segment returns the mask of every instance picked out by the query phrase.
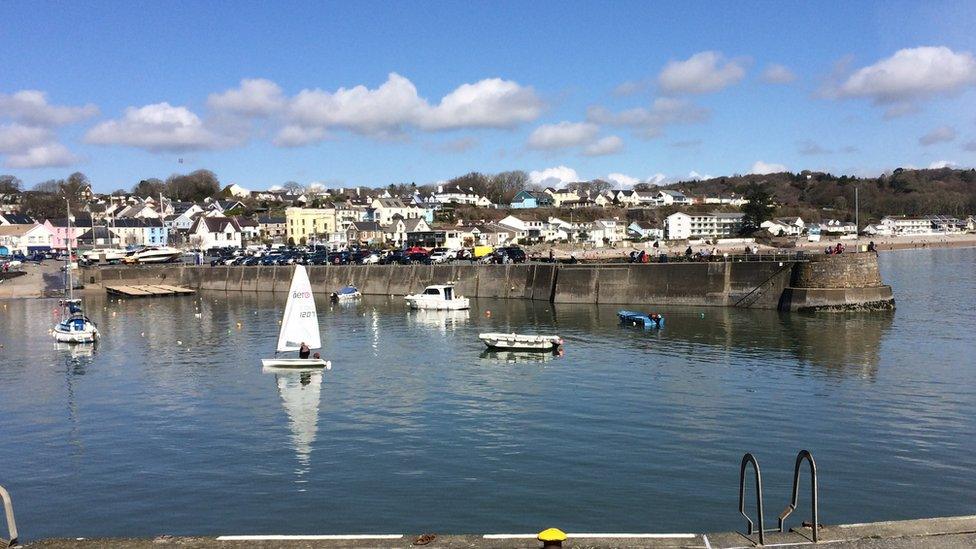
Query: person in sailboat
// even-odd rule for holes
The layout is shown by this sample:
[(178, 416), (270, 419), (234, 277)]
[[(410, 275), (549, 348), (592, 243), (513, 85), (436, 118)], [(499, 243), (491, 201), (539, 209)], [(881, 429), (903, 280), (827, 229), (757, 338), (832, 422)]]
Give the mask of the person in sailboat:
[(299, 359), (309, 359), (311, 351), (308, 345), (303, 341), (300, 346), (299, 353)]

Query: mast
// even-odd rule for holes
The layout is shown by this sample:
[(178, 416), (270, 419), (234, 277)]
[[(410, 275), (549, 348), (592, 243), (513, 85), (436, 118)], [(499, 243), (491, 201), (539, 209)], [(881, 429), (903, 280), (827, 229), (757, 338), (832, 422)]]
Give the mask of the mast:
[(67, 220), (67, 241), (66, 278), (68, 289), (68, 299), (69, 301), (73, 299), (73, 286), (71, 268), (71, 258), (72, 254), (71, 241), (72, 234), (71, 229), (71, 218), (70, 203), (67, 197), (65, 197), (66, 202)]

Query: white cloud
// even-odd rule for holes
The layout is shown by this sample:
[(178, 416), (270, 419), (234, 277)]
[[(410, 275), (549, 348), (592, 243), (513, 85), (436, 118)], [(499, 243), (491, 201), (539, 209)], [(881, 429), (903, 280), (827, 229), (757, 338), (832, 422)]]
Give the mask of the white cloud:
[(696, 94), (714, 92), (720, 90), (741, 80), (745, 74), (744, 62), (740, 60), (727, 60), (722, 53), (714, 51), (704, 51), (696, 54), (684, 61), (670, 61), (661, 72), (658, 77), (658, 84), (661, 92), (670, 95), (677, 94), (692, 93)]
[(940, 161), (935, 161), (931, 163), (928, 167), (930, 169), (955, 168), (959, 165), (955, 162), (946, 160), (938, 160)]
[(763, 82), (771, 84), (787, 84), (796, 80), (796, 76), (790, 69), (783, 65), (779, 64), (769, 64), (764, 70), (760, 78)]
[(8, 118), (32, 125), (46, 127), (60, 126), (79, 122), (97, 114), (99, 109), (93, 104), (75, 107), (48, 104), (46, 93), (38, 90), (23, 90), (10, 95), (0, 94), (0, 118)]
[(644, 137), (655, 137), (661, 134), (666, 126), (672, 125), (700, 123), (706, 121), (711, 113), (707, 110), (683, 99), (671, 98), (656, 98), (649, 109), (641, 107), (626, 110), (615, 113), (601, 106), (592, 106), (587, 109), (587, 119), (594, 123), (635, 128)]
[(292, 126), (324, 130), (335, 126), (362, 134), (382, 137), (401, 133), (407, 126), (429, 131), (435, 131), (463, 128), (508, 128), (536, 119), (542, 112), (544, 104), (532, 88), (521, 86), (515, 82), (494, 78), (460, 86), (442, 98), (436, 106), (419, 96), (417, 89), (409, 79), (395, 73), (390, 73), (387, 80), (374, 90), (361, 85), (351, 88), (340, 88), (333, 93), (318, 89), (301, 91), (290, 101), (286, 116)]
[(759, 160), (754, 163), (749, 172), (751, 174), (769, 174), (789, 171), (784, 164), (771, 163), (767, 163), (761, 160)]
[(7, 155), (3, 166), (9, 168), (29, 168), (64, 167), (77, 163), (80, 159), (60, 143), (51, 142), (42, 145), (31, 147), (21, 152)]
[(976, 60), (970, 52), (955, 52), (946, 47), (919, 47), (899, 50), (892, 56), (857, 70), (840, 85), (835, 94), (839, 97), (863, 97), (872, 99), (876, 104), (890, 104), (930, 97), (939, 94), (955, 92), (976, 83)]
[(623, 150), (624, 144), (623, 140), (618, 136), (614, 135), (610, 135), (591, 143), (584, 148), (583, 154), (587, 156), (603, 156), (617, 153)]
[(549, 168), (539, 171), (530, 171), (529, 178), (532, 183), (538, 185), (545, 187), (561, 187), (569, 183), (580, 181), (577, 171), (564, 165)]
[(23, 152), (31, 148), (45, 144), (54, 140), (54, 134), (49, 129), (45, 128), (23, 125), (14, 123), (12, 124), (0, 125), (0, 153), (9, 154)]
[(707, 174), (702, 174), (693, 170), (688, 174), (688, 178), (692, 180), (705, 180), (712, 179), (714, 176)]
[(242, 79), (238, 88), (231, 89), (219, 94), (209, 94), (207, 102), (208, 106), (216, 111), (250, 117), (266, 117), (281, 110), (285, 104), (285, 99), (281, 88), (275, 83), (266, 79)]
[(638, 184), (660, 185), (670, 181), (668, 177), (662, 173), (658, 173), (644, 179), (640, 179), (623, 173), (611, 173), (603, 178), (612, 183), (617, 187), (625, 189), (631, 188)]
[(562, 149), (590, 143), (597, 135), (599, 128), (596, 124), (584, 122), (575, 123), (564, 121), (554, 124), (542, 125), (534, 130), (530, 135), (527, 143), (528, 147), (533, 149), (550, 150)]
[(306, 145), (324, 140), (327, 136), (326, 129), (319, 127), (305, 127), (298, 125), (291, 124), (283, 127), (278, 133), (273, 142), (276, 146), (283, 147), (297, 147)]
[(103, 145), (125, 145), (144, 149), (152, 152), (196, 150), (216, 148), (227, 142), (207, 128), (199, 117), (185, 107), (173, 106), (166, 102), (143, 106), (139, 108), (129, 107), (122, 118), (103, 122), (90, 129), (85, 136), (86, 142)]
[(920, 137), (918, 141), (921, 146), (929, 146), (935, 144), (953, 141), (957, 135), (955, 129), (948, 125), (938, 127)]

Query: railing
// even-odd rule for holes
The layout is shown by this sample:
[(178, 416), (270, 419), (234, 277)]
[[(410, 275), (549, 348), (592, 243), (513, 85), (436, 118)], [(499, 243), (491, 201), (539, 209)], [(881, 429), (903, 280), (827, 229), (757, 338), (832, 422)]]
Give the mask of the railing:
[(742, 459), (740, 467), (739, 494), (739, 512), (747, 521), (747, 534), (751, 535), (755, 533), (753, 520), (745, 513), (745, 476), (747, 465), (752, 464), (755, 474), (757, 513), (759, 544), (764, 546), (765, 542), (765, 535), (763, 511), (763, 502), (761, 473), (759, 464), (755, 457), (750, 453), (746, 453)]
[(18, 534), (14, 517), (12, 501), (8, 491), (2, 486), (0, 486), (0, 500), (2, 500), (5, 513), (9, 537), (8, 546), (12, 547), (17, 545)]
[(779, 516), (779, 531), (784, 532), (784, 521), (796, 508), (798, 500), (799, 482), (800, 469), (802, 465), (803, 461), (808, 461), (809, 465), (811, 481), (811, 496), (812, 518), (811, 522), (812, 534), (812, 538), (814, 543), (818, 542), (819, 523), (818, 522), (818, 489), (816, 465), (812, 455), (808, 450), (801, 450), (798, 454), (795, 462), (791, 500), (789, 504)]

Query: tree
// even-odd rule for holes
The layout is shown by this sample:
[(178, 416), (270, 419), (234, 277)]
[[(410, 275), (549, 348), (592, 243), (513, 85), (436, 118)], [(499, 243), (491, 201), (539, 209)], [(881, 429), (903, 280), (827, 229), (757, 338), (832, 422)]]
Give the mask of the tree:
[(297, 182), (293, 181), (287, 181), (281, 186), (284, 190), (291, 194), (303, 194), (305, 191), (305, 187)]
[(20, 192), (22, 185), (22, 181), (18, 178), (12, 175), (0, 175), (0, 193), (13, 193)]
[(526, 189), (529, 183), (529, 177), (526, 172), (520, 170), (510, 171), (501, 172), (489, 177), (486, 196), (495, 204), (509, 204), (517, 193)]
[(744, 228), (748, 230), (755, 230), (759, 228), (763, 222), (770, 219), (775, 208), (772, 202), (772, 196), (768, 191), (765, 186), (754, 182), (749, 184), (744, 195), (749, 202), (742, 206), (742, 211), (745, 215)]
[(132, 188), (132, 193), (141, 198), (153, 197), (158, 199), (159, 196), (166, 191), (166, 183), (157, 178), (150, 178), (148, 179), (142, 180)]
[(201, 169), (185, 175), (175, 174), (166, 179), (166, 194), (169, 198), (180, 201), (198, 202), (218, 194), (220, 190), (220, 184), (215, 174), (209, 170)]

